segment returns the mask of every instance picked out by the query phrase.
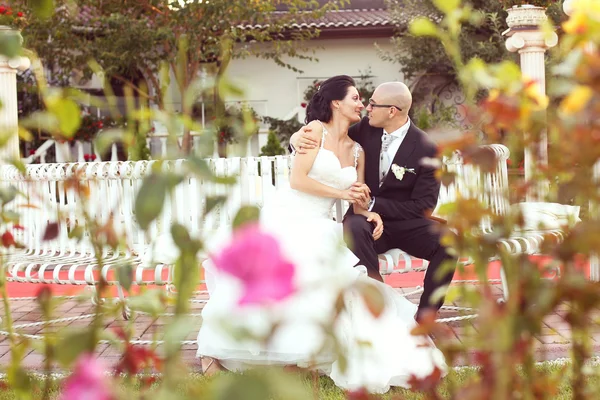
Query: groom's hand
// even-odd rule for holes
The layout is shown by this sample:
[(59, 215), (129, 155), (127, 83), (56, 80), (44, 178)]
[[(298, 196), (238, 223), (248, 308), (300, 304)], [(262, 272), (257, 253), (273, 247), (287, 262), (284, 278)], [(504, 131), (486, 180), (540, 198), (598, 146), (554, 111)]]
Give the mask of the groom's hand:
[(367, 217), (367, 221), (375, 224), (375, 227), (373, 232), (373, 236), (374, 240), (377, 240), (382, 236), (383, 232), (383, 222), (379, 214), (378, 214), (374, 212), (369, 212)]
[(370, 191), (369, 187), (366, 184), (358, 182), (354, 182), (351, 187), (350, 190), (357, 195), (357, 202), (356, 204), (366, 210), (368, 209), (368, 206), (371, 200)]
[(319, 146), (320, 138), (316, 137), (316, 135), (311, 128), (307, 126), (303, 126), (300, 130), (294, 133), (290, 138), (290, 143), (298, 154), (306, 154), (307, 150), (313, 149)]

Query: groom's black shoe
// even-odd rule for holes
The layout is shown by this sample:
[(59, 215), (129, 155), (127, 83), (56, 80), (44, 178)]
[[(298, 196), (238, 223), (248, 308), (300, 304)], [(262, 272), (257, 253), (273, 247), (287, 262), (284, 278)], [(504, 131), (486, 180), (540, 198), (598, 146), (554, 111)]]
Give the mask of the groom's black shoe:
[(427, 335), (432, 341), (436, 341), (436, 336), (433, 334), (436, 329), (436, 321), (437, 313), (434, 309), (430, 308), (426, 308), (424, 309), (418, 309), (414, 317), (417, 324), (416, 330), (416, 334), (420, 334)]

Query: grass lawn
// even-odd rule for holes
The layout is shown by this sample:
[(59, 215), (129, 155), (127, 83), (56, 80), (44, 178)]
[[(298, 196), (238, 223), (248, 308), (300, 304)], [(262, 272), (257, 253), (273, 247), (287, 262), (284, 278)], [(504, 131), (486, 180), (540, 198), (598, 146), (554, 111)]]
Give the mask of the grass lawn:
[[(214, 377), (209, 378), (194, 374), (179, 383), (177, 391), (185, 398), (196, 399), (234, 399), (245, 400), (249, 399), (266, 400), (259, 385), (248, 380), (244, 382), (241, 374), (222, 373)], [(280, 386), (287, 386), (287, 390), (293, 390), (294, 385), (304, 391), (305, 395), (300, 397), (294, 396), (284, 396), (272, 397), (273, 400), (286, 400), (290, 398), (301, 398), (325, 400), (346, 400), (345, 393), (334, 385), (330, 379), (325, 377), (318, 377), (318, 389), (314, 391), (312, 375), (305, 375), (300, 379), (290, 379), (290, 374), (284, 374), (288, 377), (283, 379)], [(569, 373), (562, 373), (564, 367), (551, 363), (546, 363), (538, 367), (545, 377), (553, 375), (562, 375), (562, 380), (557, 397), (552, 395), (552, 399), (572, 399), (572, 392), (568, 378)], [(449, 383), (457, 388), (478, 378), (475, 370), (471, 368), (463, 368), (455, 371), (452, 378), (445, 378), (438, 392), (444, 397), (449, 397)], [(394, 389), (384, 395), (372, 397), (376, 399), (404, 399), (409, 400), (426, 398), (422, 393), (401, 389)], [(587, 388), (590, 393), (600, 393), (600, 377), (595, 376), (587, 379)], [(33, 382), (32, 399), (41, 399), (41, 390), (44, 381), (35, 378)], [(5, 389), (0, 391), (0, 400), (6, 400), (19, 398), (13, 390)], [(60, 381), (56, 380), (52, 386), (51, 399), (58, 399), (60, 392)], [(121, 390), (133, 390), (137, 392), (141, 390), (139, 384), (129, 386), (123, 383)], [(143, 398), (153, 398), (158, 385), (153, 385)], [(222, 390), (226, 384), (236, 382), (238, 387), (230, 388), (226, 395)], [(268, 373), (273, 381), (278, 379), (272, 375), (282, 374), (281, 372), (273, 371)], [(220, 396), (213, 395), (216, 388), (221, 388)], [(126, 394), (123, 398), (130, 398)], [(281, 391), (277, 391), (282, 394), (285, 390)]]

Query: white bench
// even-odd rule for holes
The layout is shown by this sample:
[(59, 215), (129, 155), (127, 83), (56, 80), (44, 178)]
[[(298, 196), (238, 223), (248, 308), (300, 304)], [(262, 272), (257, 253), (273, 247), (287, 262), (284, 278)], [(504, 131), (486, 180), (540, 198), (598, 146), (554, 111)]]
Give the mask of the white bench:
[[(70, 284), (95, 286), (100, 276), (111, 285), (119, 285), (114, 273), (115, 267), (129, 262), (134, 268), (134, 285), (169, 285), (171, 281), (170, 265), (162, 263), (151, 265), (142, 261), (151, 259), (153, 239), (168, 233), (172, 223), (177, 222), (187, 227), (193, 237), (201, 237), (225, 226), (229, 226), (240, 204), (262, 205), (264, 199), (271, 195), (276, 188), (288, 182), (290, 158), (285, 156), (206, 160), (209, 167), (216, 175), (240, 177), (234, 186), (225, 186), (190, 174), (184, 160), (166, 161), (162, 167), (187, 176), (166, 201), (164, 211), (145, 234), (137, 227), (134, 206), (135, 196), (155, 161), (48, 164), (28, 165), (24, 176), (13, 166), (2, 166), (0, 176), (2, 186), (13, 185), (28, 196), (29, 202), (20, 197), (7, 206), (22, 215), (21, 224), (27, 229), (14, 231), (15, 239), (24, 245), (26, 249), (10, 252), (8, 260), (8, 279), (17, 282)], [(472, 164), (465, 165), (459, 154), (444, 161), (445, 168), (458, 174), (454, 183), (441, 187), (438, 206), (451, 202), (459, 196), (477, 198), (489, 206), (494, 213), (502, 215), (508, 211), (508, 182), (506, 162), (509, 156), (508, 149), (501, 145), (489, 145), (498, 158), (495, 171), (481, 174)], [(84, 204), (72, 191), (66, 190), (66, 183), (74, 178), (88, 188), (90, 196), (85, 208), (90, 218), (103, 223), (114, 217), (116, 232), (127, 237), (127, 250), (116, 255), (105, 249), (103, 269), (99, 272), (96, 257), (88, 237), (79, 242), (69, 236), (69, 230), (84, 223), (81, 209)], [(426, 263), (418, 269), (410, 256), (398, 250), (392, 250), (381, 255), (381, 274), (404, 273), (426, 268)], [(509, 252), (536, 254), (544, 237), (541, 233), (503, 239), (501, 242)], [(208, 197), (230, 194), (228, 201), (204, 216)], [(48, 223), (58, 221), (58, 233), (55, 239), (43, 241), (42, 236)], [(339, 201), (331, 214), (340, 222), (344, 207)], [(482, 221), (482, 232), (489, 231), (488, 221)], [(119, 286), (119, 297), (125, 296)]]

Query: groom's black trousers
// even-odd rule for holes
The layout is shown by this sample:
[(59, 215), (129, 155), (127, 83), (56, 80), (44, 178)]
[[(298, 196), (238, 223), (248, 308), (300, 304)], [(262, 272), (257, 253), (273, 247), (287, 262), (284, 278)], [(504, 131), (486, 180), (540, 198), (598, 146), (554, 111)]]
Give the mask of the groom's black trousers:
[[(436, 302), (431, 298), (436, 289), (445, 285), (449, 285), (453, 277), (457, 260), (447, 252), (446, 248), (440, 244), (440, 235), (436, 227), (439, 222), (423, 218), (413, 220), (397, 221), (384, 221), (384, 233), (376, 242), (373, 238), (374, 225), (366, 220), (363, 215), (348, 214), (343, 222), (345, 239), (349, 247), (360, 260), (358, 264), (364, 265), (367, 269), (370, 277), (383, 282), (379, 269), (378, 254), (393, 248), (398, 248), (415, 257), (430, 261), (424, 280), (424, 290), (419, 304), (418, 315), (426, 309), (432, 309), (436, 311), (442, 306), (444, 301), (443, 297)], [(446, 270), (440, 277), (437, 271), (445, 261), (451, 261), (451, 270)]]

